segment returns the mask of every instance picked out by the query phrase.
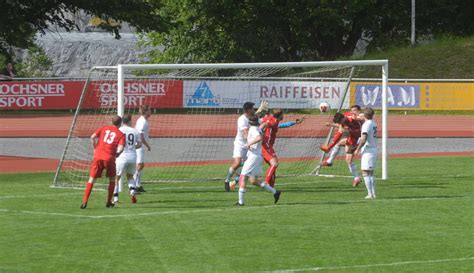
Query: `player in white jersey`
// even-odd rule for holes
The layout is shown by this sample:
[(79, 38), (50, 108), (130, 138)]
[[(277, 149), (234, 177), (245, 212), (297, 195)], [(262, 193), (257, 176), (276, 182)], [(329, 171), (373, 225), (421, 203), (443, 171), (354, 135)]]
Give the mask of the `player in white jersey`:
[[(241, 165), (242, 161), (246, 161), (248, 149), (246, 147), (248, 131), (250, 127), (249, 122), (249, 118), (255, 115), (254, 103), (250, 102), (246, 102), (243, 106), (243, 110), (244, 114), (239, 117), (237, 121), (237, 133), (234, 141), (233, 158), (233, 162), (228, 171), (225, 181), (225, 191), (230, 191), (230, 187), (229, 182), (231, 182), (232, 177), (237, 170)], [(262, 101), (258, 110), (257, 109), (257, 113), (268, 110), (268, 102)]]
[(135, 181), (133, 177), (136, 170), (135, 166), (136, 166), (137, 155), (136, 150), (142, 146), (141, 141), (139, 138), (139, 134), (137, 130), (131, 126), (132, 118), (130, 114), (125, 114), (122, 119), (123, 123), (119, 130), (125, 135), (125, 146), (123, 151), (116, 159), (116, 180), (114, 192), (114, 204), (118, 204), (118, 198), (119, 194), (122, 190), (122, 180), (123, 174), (126, 174), (129, 190), (130, 196), (132, 203), (136, 203), (136, 188)]
[(244, 206), (244, 199), (246, 183), (247, 178), (249, 178), (252, 184), (272, 193), (274, 197), (274, 203), (277, 203), (280, 197), (281, 192), (275, 189), (265, 182), (258, 179), (261, 174), (263, 161), (262, 152), (262, 145), (261, 143), (263, 138), (262, 134), (262, 130), (259, 126), (258, 116), (254, 116), (249, 119), (249, 123), (250, 127), (248, 133), (246, 147), (248, 151), (247, 155), (247, 159), (244, 163), (242, 169), (239, 181), (238, 203), (237, 201), (236, 206)]
[(140, 116), (136, 122), (135, 127), (139, 133), (139, 138), (142, 143), (142, 147), (137, 150), (136, 172), (135, 172), (134, 176), (136, 187), (137, 192), (145, 192), (144, 188), (141, 185), (142, 172), (144, 168), (145, 158), (145, 147), (148, 151), (152, 150), (149, 144), (149, 127), (148, 120), (151, 115), (151, 110), (149, 106), (142, 105), (139, 109)]
[(372, 108), (366, 108), (364, 111), (364, 117), (365, 121), (363, 125), (362, 125), (360, 142), (356, 150), (356, 154), (362, 153), (361, 162), (361, 168), (363, 175), (368, 194), (365, 198), (368, 199), (372, 199), (376, 198), (375, 189), (375, 185), (374, 170), (376, 166), (377, 156), (377, 124), (373, 121), (374, 111)]

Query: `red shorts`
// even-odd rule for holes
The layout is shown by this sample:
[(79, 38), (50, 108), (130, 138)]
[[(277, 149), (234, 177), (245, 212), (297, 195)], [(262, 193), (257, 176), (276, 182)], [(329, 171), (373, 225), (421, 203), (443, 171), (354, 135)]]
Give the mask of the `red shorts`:
[(115, 161), (114, 159), (110, 160), (106, 160), (94, 159), (91, 165), (90, 172), (90, 177), (95, 178), (100, 178), (104, 169), (106, 170), (106, 177), (115, 177), (116, 175), (116, 166)]
[(273, 148), (274, 147), (270, 147), (262, 146), (262, 154), (265, 161), (269, 164), (269, 163), (272, 158), (277, 158), (276, 153)]
[(350, 134), (347, 138), (346, 145), (349, 145), (353, 146), (357, 145), (359, 137), (360, 137), (360, 135)]

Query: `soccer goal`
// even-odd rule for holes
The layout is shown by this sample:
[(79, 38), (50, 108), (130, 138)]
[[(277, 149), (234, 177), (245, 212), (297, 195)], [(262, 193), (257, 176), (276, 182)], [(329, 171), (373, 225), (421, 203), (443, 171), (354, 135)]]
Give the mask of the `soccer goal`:
[[(82, 187), (88, 176), (93, 153), (89, 138), (94, 131), (102, 126), (110, 124), (112, 115), (133, 114), (133, 125), (138, 117), (138, 108), (142, 105), (149, 105), (154, 111), (149, 119), (151, 151), (147, 152), (143, 181), (150, 183), (164, 181), (196, 181), (223, 180), (232, 159), (233, 143), (236, 133), (237, 118), (242, 114), (242, 105), (246, 102), (254, 102), (256, 107), (264, 100), (268, 101), (270, 109), (284, 109), (283, 123), (305, 117), (304, 122), (278, 131), (275, 149), (280, 161), (277, 176), (291, 176), (314, 175), (316, 180), (318, 176), (349, 176), (342, 152), (330, 168), (319, 166), (325, 156), (318, 147), (328, 142), (334, 131), (328, 125), (337, 111), (344, 112), (356, 101), (354, 78), (372, 78), (371, 84), (380, 86), (380, 108), (376, 113), (376, 120), (381, 128), (379, 136), (380, 156), (378, 173), (383, 179), (387, 178), (387, 96), (388, 60), (366, 61), (303, 62), (280, 63), (170, 64), (132, 64), (92, 68), (85, 83), (54, 180), (53, 187)], [(328, 102), (332, 109), (324, 114), (318, 109), (321, 102)]]

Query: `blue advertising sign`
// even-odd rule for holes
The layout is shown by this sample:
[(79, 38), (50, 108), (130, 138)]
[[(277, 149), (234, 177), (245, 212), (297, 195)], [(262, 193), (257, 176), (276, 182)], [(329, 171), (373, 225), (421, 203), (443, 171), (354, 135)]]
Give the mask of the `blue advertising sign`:
[[(389, 84), (387, 90), (387, 104), (389, 109), (395, 109), (399, 108), (404, 109), (408, 108), (415, 109), (420, 109), (420, 84)], [(382, 85), (376, 84), (355, 84), (355, 103), (363, 107), (382, 108)]]

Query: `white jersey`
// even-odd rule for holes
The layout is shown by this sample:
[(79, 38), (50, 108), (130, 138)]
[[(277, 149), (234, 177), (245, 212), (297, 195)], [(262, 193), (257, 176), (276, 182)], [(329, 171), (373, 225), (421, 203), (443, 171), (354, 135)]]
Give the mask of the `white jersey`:
[[(260, 128), (257, 126), (251, 126), (249, 130), (247, 139), (247, 143), (249, 143), (254, 140), (257, 136), (262, 136), (262, 132)], [(260, 156), (262, 155), (262, 141), (260, 141), (256, 143), (252, 145), (251, 145), (248, 153), (251, 153), (255, 155)]]
[(372, 120), (366, 120), (363, 124), (361, 130), (362, 134), (366, 133), (367, 134), (367, 138), (366, 142), (362, 148), (360, 152), (365, 153), (377, 154), (377, 124)]
[(140, 116), (136, 122), (135, 128), (141, 135), (142, 133), (146, 141), (150, 140), (149, 139), (149, 127), (148, 122), (145, 118), (144, 116)]
[(244, 137), (244, 135), (243, 130), (246, 129), (250, 128), (249, 121), (247, 117), (244, 114), (240, 116), (237, 121), (237, 134), (235, 139), (234, 144), (242, 146), (245, 146), (247, 142), (247, 141)]
[(135, 129), (126, 125), (124, 125), (119, 129), (125, 136), (125, 144), (123, 152), (120, 154), (119, 158), (125, 157), (128, 158), (136, 158), (136, 145), (140, 142), (138, 130)]

